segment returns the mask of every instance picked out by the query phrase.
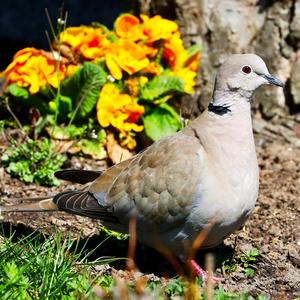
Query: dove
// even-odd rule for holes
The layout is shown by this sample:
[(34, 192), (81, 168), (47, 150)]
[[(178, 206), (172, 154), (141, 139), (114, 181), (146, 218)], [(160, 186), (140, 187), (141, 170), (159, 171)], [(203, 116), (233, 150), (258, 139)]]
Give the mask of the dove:
[(283, 87), (283, 83), (269, 72), (265, 63), (260, 57), (254, 54), (236, 54), (231, 56), (222, 64), (217, 73), (212, 97), (207, 109), (186, 127), (172, 136), (164, 137), (131, 158), (113, 166), (104, 171), (63, 170), (55, 174), (59, 178), (85, 184), (82, 190), (68, 190), (34, 203), (22, 204), (14, 206), (1, 206), (1, 212), (18, 211), (46, 211), (59, 210), (101, 220), (102, 224), (111, 229), (126, 233), (131, 218), (136, 218), (137, 237), (140, 242), (154, 248), (156, 247), (157, 239), (172, 253), (193, 267), (197, 275), (206, 277), (205, 273), (192, 258), (189, 262), (189, 249), (201, 231), (208, 229), (200, 248), (211, 248), (221, 243), (225, 238), (243, 225), (255, 205), (258, 196), (259, 180), (259, 172), (253, 135), (251, 115), (251, 101), (253, 93), (259, 86), (267, 84)]

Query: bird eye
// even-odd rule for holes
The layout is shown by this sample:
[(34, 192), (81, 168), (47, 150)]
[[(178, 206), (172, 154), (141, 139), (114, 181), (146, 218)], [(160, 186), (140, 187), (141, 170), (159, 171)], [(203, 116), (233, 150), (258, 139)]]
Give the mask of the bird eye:
[(246, 65), (241, 68), (243, 69), (241, 69), (244, 74), (250, 74), (252, 72), (252, 68), (250, 66)]

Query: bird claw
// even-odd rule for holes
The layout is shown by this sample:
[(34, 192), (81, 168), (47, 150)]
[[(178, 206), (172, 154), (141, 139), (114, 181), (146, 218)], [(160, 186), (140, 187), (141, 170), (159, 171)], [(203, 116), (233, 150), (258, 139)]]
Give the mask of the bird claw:
[[(202, 278), (204, 282), (205, 283), (207, 284), (209, 277), (208, 273), (201, 268), (196, 262), (195, 260), (190, 260), (190, 263), (195, 274), (197, 276)], [(211, 282), (213, 286), (214, 286), (220, 282), (224, 281), (224, 278), (215, 276), (211, 276), (210, 279)]]

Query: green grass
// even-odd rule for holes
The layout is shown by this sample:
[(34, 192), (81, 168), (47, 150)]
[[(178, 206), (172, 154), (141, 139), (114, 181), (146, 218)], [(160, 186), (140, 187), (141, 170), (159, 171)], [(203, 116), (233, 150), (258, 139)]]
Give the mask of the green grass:
[[(176, 299), (191, 299), (189, 295), (193, 295), (193, 299), (205, 299), (205, 289), (203, 289), (201, 280), (197, 279), (193, 282), (178, 277), (168, 280), (150, 280), (139, 278), (129, 281), (125, 281), (117, 276), (112, 277), (108, 274), (95, 275), (94, 265), (113, 262), (117, 258), (100, 258), (92, 262), (87, 259), (100, 247), (105, 247), (105, 241), (94, 249), (89, 249), (85, 246), (79, 247), (79, 239), (73, 240), (68, 237), (64, 237), (57, 231), (45, 239), (41, 234), (33, 233), (19, 239), (12, 234), (8, 237), (0, 237), (0, 299), (18, 299), (100, 299), (94, 292), (93, 287), (97, 287), (105, 297), (105, 299), (113, 299), (116, 294), (127, 295), (128, 299), (138, 299), (143, 295), (147, 295), (149, 299), (170, 299), (177, 297)], [(237, 299), (255, 299), (245, 294), (238, 294), (225, 292), (220, 284), (214, 291), (214, 299), (222, 300)], [(265, 299), (262, 295), (259, 300)]]
[[(94, 251), (85, 252), (84, 249), (78, 249), (78, 242), (74, 241), (70, 238), (63, 238), (61, 234), (57, 232), (43, 241), (41, 235), (35, 233), (14, 242), (13, 235), (9, 238), (2, 238), (0, 245), (0, 299), (79, 299), (83, 296), (88, 299), (92, 297), (91, 288), (98, 278), (91, 275), (90, 269), (91, 265), (87, 263), (88, 256)], [(99, 259), (93, 263), (96, 264), (106, 263), (110, 260), (104, 259)]]

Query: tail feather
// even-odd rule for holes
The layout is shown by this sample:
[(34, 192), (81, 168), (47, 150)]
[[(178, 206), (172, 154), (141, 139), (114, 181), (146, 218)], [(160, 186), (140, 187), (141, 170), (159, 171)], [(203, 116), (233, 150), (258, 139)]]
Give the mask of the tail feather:
[[(67, 191), (56, 194), (53, 198), (49, 197), (39, 197), (38, 199), (43, 199), (42, 200), (29, 203), (24, 203), (16, 205), (6, 206), (0, 206), (0, 214), (3, 212), (36, 212), (55, 211), (60, 210), (75, 214), (89, 217), (110, 223), (119, 223), (119, 220), (105, 207), (100, 204), (99, 203), (92, 193), (87, 190), (80, 190), (78, 191)], [(31, 200), (38, 200), (35, 198), (28, 198)]]
[(55, 196), (53, 200), (60, 210), (62, 210), (80, 215), (89, 217), (112, 223), (118, 223), (118, 219), (111, 214), (106, 208), (100, 205), (95, 197), (88, 191), (84, 190), (82, 191), (68, 191), (60, 193)]
[(17, 202), (21, 200), (24, 201), (30, 201), (34, 202), (42, 200), (50, 199), (50, 198), (52, 199), (57, 193), (53, 194), (48, 194), (44, 196), (30, 197), (21, 197), (23, 198), (17, 197), (11, 197), (6, 199), (10, 201), (11, 202), (15, 202), (13, 201)]
[(30, 212), (49, 211), (54, 211), (58, 210), (58, 206), (54, 203), (52, 198), (47, 198), (49, 199), (44, 199), (40, 201), (31, 203), (24, 203), (16, 205), (6, 206), (0, 206), (0, 213), (3, 212)]

